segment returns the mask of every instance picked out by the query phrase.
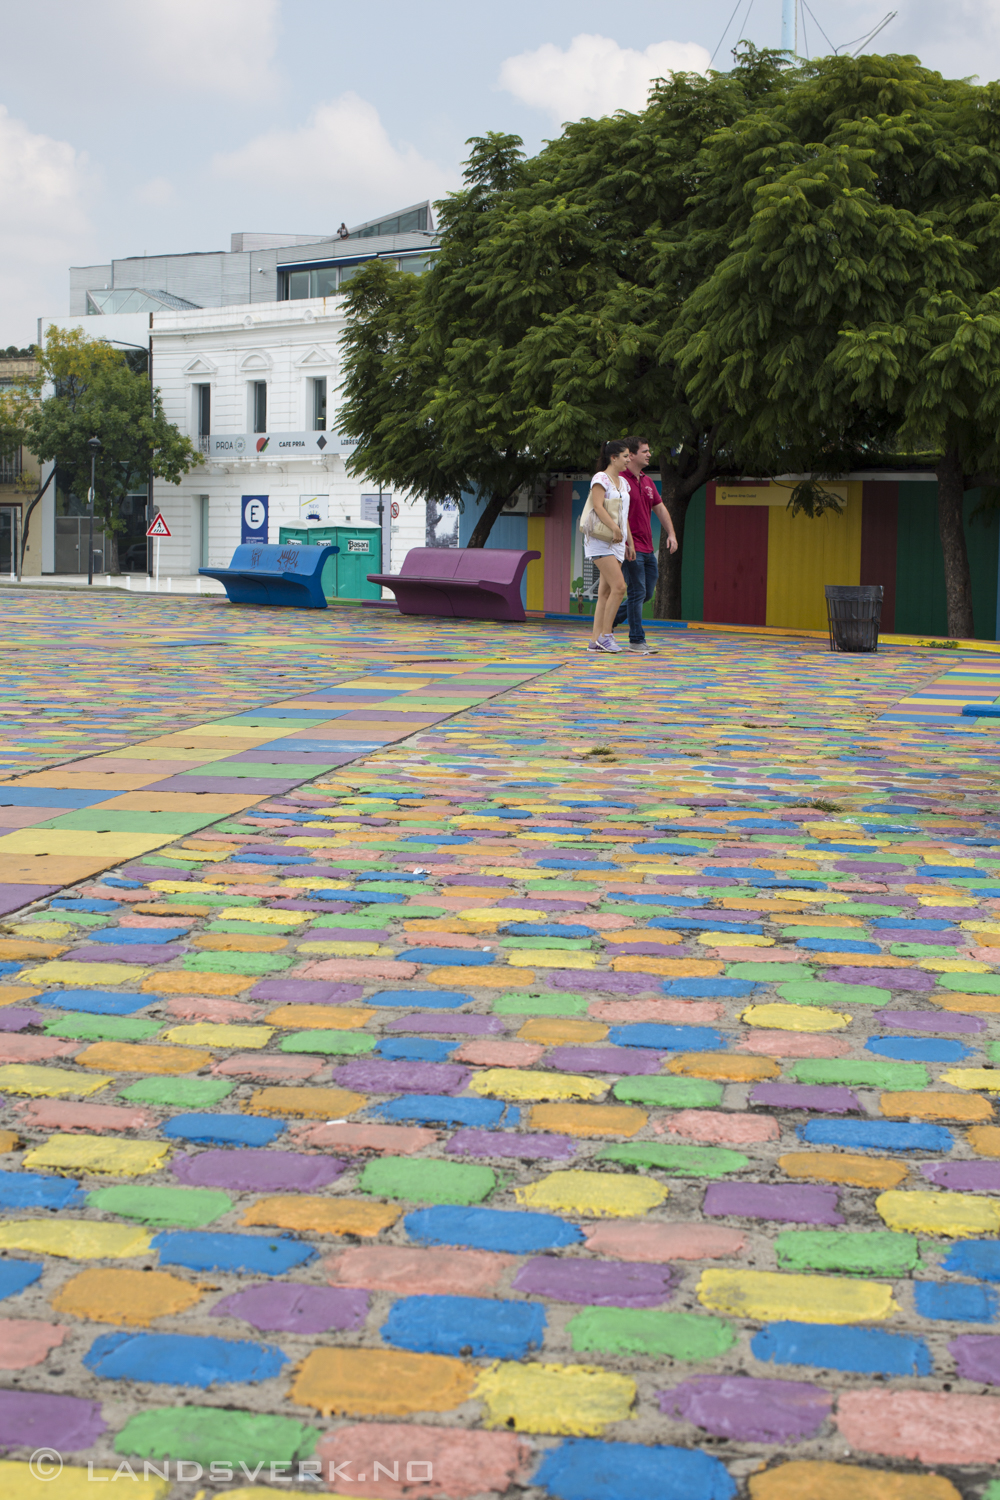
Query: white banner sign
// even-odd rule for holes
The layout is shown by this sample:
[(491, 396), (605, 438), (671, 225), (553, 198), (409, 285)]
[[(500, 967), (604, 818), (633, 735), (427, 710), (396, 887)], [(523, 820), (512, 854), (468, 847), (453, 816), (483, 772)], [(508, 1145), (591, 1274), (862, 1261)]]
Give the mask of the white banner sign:
[(315, 457), (349, 453), (357, 444), (357, 440), (333, 432), (307, 431), (303, 432), (274, 432), (268, 433), (210, 434), (207, 439), (207, 456), (210, 460), (241, 459), (285, 459), (297, 457)]
[(326, 523), (329, 518), (329, 495), (299, 496), (299, 519), (301, 523), (316, 522)]

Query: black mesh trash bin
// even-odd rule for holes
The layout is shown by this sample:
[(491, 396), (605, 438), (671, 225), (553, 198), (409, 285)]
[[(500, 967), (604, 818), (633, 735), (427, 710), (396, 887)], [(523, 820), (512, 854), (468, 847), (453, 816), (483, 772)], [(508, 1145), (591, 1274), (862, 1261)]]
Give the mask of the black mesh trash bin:
[(826, 585), (825, 590), (831, 652), (877, 652), (883, 596), (883, 585), (838, 586)]

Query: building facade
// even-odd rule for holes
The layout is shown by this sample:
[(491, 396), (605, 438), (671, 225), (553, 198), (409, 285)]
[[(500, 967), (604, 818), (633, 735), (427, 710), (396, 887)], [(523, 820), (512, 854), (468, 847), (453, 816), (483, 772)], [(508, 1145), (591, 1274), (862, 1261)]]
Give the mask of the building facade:
[[(167, 416), (199, 446), (204, 462), (176, 486), (156, 482), (153, 495), (129, 496), (134, 521), (161, 510), (172, 534), (160, 544), (160, 572), (179, 576), (227, 563), (253, 519), (255, 536), (278, 542), (282, 527), (310, 524), (378, 527), (378, 491), (345, 471), (351, 445), (338, 430), (342, 290), (363, 263), (376, 256), (419, 275), (438, 248), (431, 206), (425, 202), (334, 234), (233, 234), (229, 251), (130, 258), (71, 270), (70, 318), (51, 320), (127, 346), (148, 348)], [(881, 583), (885, 590), (883, 627), (903, 633), (945, 634), (944, 570), (936, 516), (937, 487), (933, 472), (847, 475), (842, 484), (843, 511), (814, 520), (787, 512), (787, 483), (708, 486), (693, 498), (687, 518), (683, 570), (684, 617), (690, 620), (822, 630), (825, 620), (824, 584)], [(536, 550), (542, 555), (527, 568), (522, 595), (528, 610), (558, 614), (591, 612), (597, 579), (583, 555), (578, 525), (588, 482), (582, 474), (554, 476), (511, 501), (486, 545)], [(380, 571), (397, 571), (411, 547), (465, 545), (482, 507), (475, 495), (463, 495), (461, 514), (406, 494), (383, 495)], [(977, 636), (997, 639), (1000, 523), (975, 490), (965, 500)], [(78, 539), (80, 501), (54, 488), (45, 501), (31, 564), (45, 572), (87, 570)], [(129, 550), (128, 567), (146, 566), (142, 541)]]
[[(36, 458), (22, 444), (14, 451), (0, 457), (0, 575), (14, 575), (17, 570), (17, 557), (21, 542), (23, 516), (37, 490), (41, 466)], [(0, 392), (35, 375), (38, 367), (35, 358), (22, 355), (0, 358)], [(41, 575), (42, 570), (42, 550), (39, 543), (33, 549), (29, 540), (24, 559), (24, 572), (29, 576)]]
[[(145, 546), (145, 526), (156, 511), (162, 511), (172, 534), (160, 544), (160, 572), (182, 575), (228, 562), (244, 534), (245, 506), (252, 497), (256, 515), (265, 514), (269, 540), (278, 541), (281, 526), (315, 522), (378, 526), (379, 497), (376, 485), (348, 478), (344, 463), (350, 449), (336, 430), (341, 292), (361, 265), (376, 257), (410, 273), (422, 274), (438, 245), (431, 205), (425, 201), (333, 234), (233, 234), (229, 251), (133, 257), (70, 270), (70, 316), (39, 320), (38, 341), (43, 344), (48, 327), (79, 328), (122, 349), (146, 349), (167, 416), (198, 446), (205, 462), (176, 487), (162, 482), (127, 498), (122, 508), (127, 530), (120, 547), (122, 571), (145, 571), (153, 555)], [(31, 521), (31, 543), (41, 573), (87, 572), (86, 544), (82, 540), (84, 502), (54, 484)], [(428, 523), (425, 504), (408, 495), (382, 495), (381, 567), (400, 561), (408, 547), (457, 539), (457, 529), (436, 512)], [(94, 544), (94, 571), (110, 567), (110, 542), (98, 526)]]
[[(154, 369), (166, 416), (199, 447), (203, 461), (176, 486), (157, 483), (154, 500), (172, 534), (161, 543), (160, 572), (178, 575), (194, 573), (200, 566), (225, 566), (247, 531), (247, 505), (259, 535), (263, 521), (269, 541), (279, 541), (281, 527), (320, 524), (378, 527), (379, 490), (369, 482), (349, 476), (344, 466), (354, 444), (339, 433), (340, 336), (345, 325), (339, 296), (153, 314)], [(426, 545), (427, 506), (415, 496), (383, 493), (382, 570), (397, 566), (411, 547)]]
[(430, 202), (424, 202), (346, 230), (346, 234), (298, 234), (234, 233), (229, 250), (132, 257), (70, 269), (70, 317), (77, 317), (227, 307), (332, 295), (344, 286), (360, 265), (371, 258), (384, 258), (419, 272), (438, 245)]

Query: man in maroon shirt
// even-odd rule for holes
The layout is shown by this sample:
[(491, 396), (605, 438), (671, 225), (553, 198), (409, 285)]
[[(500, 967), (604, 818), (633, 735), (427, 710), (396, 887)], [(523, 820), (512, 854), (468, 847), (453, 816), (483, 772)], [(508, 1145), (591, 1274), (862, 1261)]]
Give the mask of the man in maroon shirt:
[(651, 459), (649, 443), (635, 436), (624, 439), (631, 455), (623, 476), (629, 486), (630, 496), (628, 520), (635, 548), (635, 558), (621, 563), (627, 586), (627, 596), (617, 613), (613, 623), (614, 628), (628, 619), (631, 651), (641, 655), (656, 654), (646, 641), (642, 618), (643, 604), (653, 596), (658, 576), (657, 560), (652, 541), (651, 515), (656, 514), (667, 533), (667, 548), (673, 554), (678, 545), (672, 519), (652, 480), (643, 473)]

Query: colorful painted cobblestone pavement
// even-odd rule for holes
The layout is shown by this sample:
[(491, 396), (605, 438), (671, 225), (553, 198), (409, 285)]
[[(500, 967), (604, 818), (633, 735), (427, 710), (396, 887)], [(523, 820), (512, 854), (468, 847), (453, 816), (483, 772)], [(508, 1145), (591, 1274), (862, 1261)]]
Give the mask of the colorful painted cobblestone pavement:
[[(968, 659), (911, 651), (833, 659), (816, 642), (678, 633), (654, 659), (588, 659), (572, 627), (462, 627), (350, 612), (305, 618), (198, 601), (3, 600), (22, 683), (7, 683), (12, 724), (27, 730), (0, 786), (0, 1347), (0, 1481), (5, 1496), (81, 1500), (116, 1473), (134, 1500), (279, 1493), (591, 1500), (1000, 1500), (1000, 849), (1000, 757), (989, 721), (960, 717)], [(29, 687), (62, 719), (55, 732), (20, 714)], [(33, 1478), (27, 1460), (46, 1448), (66, 1462), (58, 1478)], [(1000, 696), (979, 657), (973, 702)]]

